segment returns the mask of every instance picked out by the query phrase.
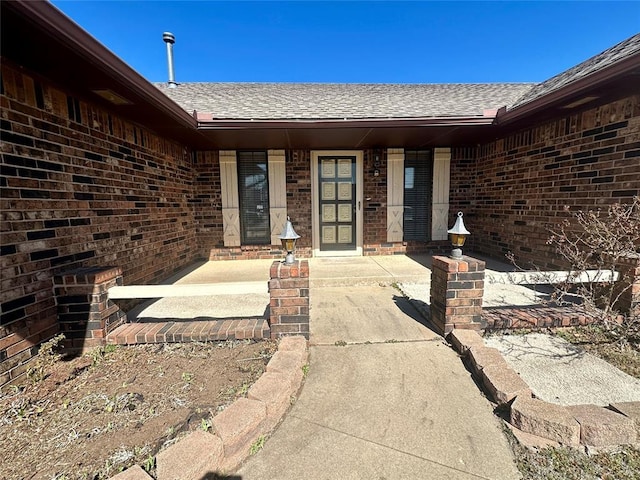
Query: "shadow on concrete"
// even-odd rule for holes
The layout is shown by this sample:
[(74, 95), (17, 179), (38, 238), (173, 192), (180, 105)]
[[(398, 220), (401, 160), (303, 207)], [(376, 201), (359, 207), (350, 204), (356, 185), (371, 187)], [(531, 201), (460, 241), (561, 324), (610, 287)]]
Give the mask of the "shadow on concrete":
[[(522, 360), (529, 356), (541, 357), (550, 359), (561, 360), (567, 364), (571, 364), (571, 362), (584, 358), (587, 353), (582, 347), (560, 340), (549, 347), (541, 346), (531, 342), (531, 336), (523, 335), (498, 335), (493, 337), (502, 340), (501, 342), (504, 346), (499, 349), (502, 355), (518, 360)], [(509, 341), (515, 338), (517, 342)]]
[(431, 270), (432, 264), (432, 259), (433, 255), (440, 255), (440, 253), (428, 254), (421, 254), (411, 253), (406, 255), (406, 257), (427, 268)]
[(430, 306), (424, 302), (419, 300), (411, 299), (402, 296), (394, 295), (393, 297), (393, 301), (400, 311), (418, 323), (440, 336), (440, 334), (431, 323)]
[(162, 285), (170, 285), (175, 283), (201, 267), (207, 263), (207, 260), (197, 260), (190, 264), (186, 266), (179, 269), (166, 278), (158, 282), (157, 284)]
[[(144, 310), (160, 300), (162, 298), (158, 298), (154, 299), (131, 299), (111, 300), (115, 303), (117, 303), (121, 310), (127, 313), (128, 322), (135, 322), (140, 313)], [(162, 280), (154, 284), (159, 285), (171, 285), (175, 283), (179, 280), (193, 272), (208, 262), (205, 260), (197, 260), (185, 267), (180, 268)]]

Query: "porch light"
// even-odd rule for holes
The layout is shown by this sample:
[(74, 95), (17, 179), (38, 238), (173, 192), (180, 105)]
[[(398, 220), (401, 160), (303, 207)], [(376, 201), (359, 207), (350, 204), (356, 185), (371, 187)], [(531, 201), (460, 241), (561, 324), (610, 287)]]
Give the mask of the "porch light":
[(286, 250), (287, 254), (285, 257), (285, 264), (290, 265), (294, 263), (295, 259), (294, 254), (296, 241), (300, 237), (295, 231), (288, 215), (284, 231), (279, 237), (281, 241), (283, 249)]
[(453, 227), (447, 232), (450, 236), (450, 238), (453, 248), (451, 252), (451, 258), (456, 259), (462, 259), (462, 246), (464, 245), (466, 238), (470, 233), (466, 228), (463, 221), (463, 212), (458, 212), (456, 221)]

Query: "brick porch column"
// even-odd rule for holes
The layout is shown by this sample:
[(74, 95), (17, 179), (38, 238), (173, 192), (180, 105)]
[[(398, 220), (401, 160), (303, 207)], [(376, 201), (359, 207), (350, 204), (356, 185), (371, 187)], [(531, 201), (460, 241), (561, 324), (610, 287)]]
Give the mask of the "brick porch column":
[(82, 350), (106, 344), (106, 335), (112, 330), (121, 324), (126, 322), (126, 314), (114, 303), (108, 299), (108, 291), (110, 287), (123, 284), (122, 271), (120, 267), (88, 267), (65, 272), (54, 276), (54, 293), (56, 300), (60, 330), (66, 336), (65, 347), (74, 350)]
[(640, 253), (632, 253), (619, 259), (619, 263), (616, 266), (620, 276), (618, 282), (619, 291), (621, 292), (617, 307), (622, 313), (632, 315), (640, 315)]
[(272, 340), (287, 335), (302, 335), (309, 340), (309, 265), (307, 260), (297, 260), (291, 265), (287, 265), (279, 261), (274, 261), (270, 269), (269, 291), (270, 295), (270, 317), (269, 321)]
[(466, 256), (459, 260), (455, 260), (444, 256), (433, 256), (432, 269), (430, 300), (430, 306), (432, 322), (440, 334), (445, 335), (449, 334), (454, 328), (479, 330), (483, 328), (482, 321), (482, 303), (484, 288), (485, 262)]

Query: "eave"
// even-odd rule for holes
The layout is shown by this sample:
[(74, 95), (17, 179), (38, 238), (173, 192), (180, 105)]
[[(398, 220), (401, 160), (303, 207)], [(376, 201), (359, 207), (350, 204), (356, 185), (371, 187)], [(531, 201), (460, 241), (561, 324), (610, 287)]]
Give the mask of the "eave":
[[(24, 69), (26, 73), (45, 78), (57, 86), (89, 102), (101, 105), (113, 113), (145, 126), (158, 133), (184, 143), (206, 145), (206, 141), (196, 132), (197, 121), (163, 93), (70, 19), (48, 2), (38, 1), (19, 2), (5, 1), (1, 3), (2, 13), (2, 58)], [(128, 105), (116, 105), (98, 96), (93, 90), (107, 89), (129, 101)]]
[(328, 149), (341, 148), (352, 149), (393, 147), (422, 148), (451, 145), (475, 145), (485, 137), (494, 122), (496, 111), (487, 111), (484, 116), (404, 118), (320, 119), (212, 119), (211, 114), (193, 113), (198, 120), (198, 129), (212, 142), (222, 149), (287, 148)]
[[(582, 108), (590, 108), (596, 105), (605, 103), (627, 95), (640, 93), (640, 51), (611, 65), (561, 87), (529, 102), (508, 110), (504, 108), (499, 111), (495, 123), (500, 126), (520, 125), (543, 120), (552, 116), (566, 115), (577, 108), (569, 106), (573, 103)], [(589, 101), (582, 103), (581, 98)], [(592, 97), (591, 101), (588, 97)]]
[(282, 128), (288, 129), (321, 128), (385, 128), (445, 126), (454, 127), (467, 126), (490, 125), (494, 123), (495, 116), (445, 117), (402, 118), (328, 119), (294, 119), (290, 120), (246, 119), (223, 119), (201, 120), (198, 113), (198, 128), (202, 130), (223, 129)]
[(285, 148), (330, 149), (337, 148), (355, 149), (392, 147), (423, 148), (451, 145), (474, 145), (485, 138), (494, 121), (493, 115), (485, 117), (463, 117), (376, 119), (254, 120), (199, 120), (198, 127), (203, 135), (222, 149)]

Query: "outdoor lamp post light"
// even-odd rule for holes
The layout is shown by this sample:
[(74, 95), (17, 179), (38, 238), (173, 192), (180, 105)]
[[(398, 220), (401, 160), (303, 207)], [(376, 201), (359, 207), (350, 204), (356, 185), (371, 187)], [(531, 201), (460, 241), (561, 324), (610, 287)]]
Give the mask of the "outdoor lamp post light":
[(451, 258), (456, 259), (462, 259), (462, 246), (464, 245), (466, 238), (470, 233), (466, 228), (463, 221), (463, 212), (458, 212), (456, 221), (453, 227), (447, 232), (450, 236), (451, 241), (453, 248), (451, 252)]
[(295, 231), (288, 215), (284, 231), (279, 237), (281, 239), (282, 247), (287, 253), (285, 257), (285, 264), (290, 265), (294, 263), (295, 259), (294, 254), (296, 241), (300, 237)]

